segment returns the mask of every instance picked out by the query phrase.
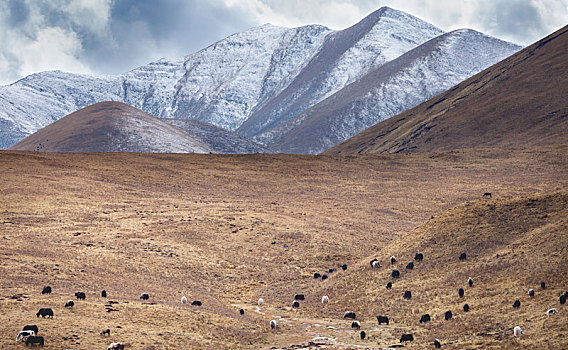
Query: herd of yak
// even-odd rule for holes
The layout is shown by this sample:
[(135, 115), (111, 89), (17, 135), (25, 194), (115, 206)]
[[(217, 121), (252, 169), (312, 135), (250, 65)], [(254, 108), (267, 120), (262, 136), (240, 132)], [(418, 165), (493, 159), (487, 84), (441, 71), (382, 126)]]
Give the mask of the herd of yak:
[[(26, 325), (18, 334), (16, 341), (25, 341), (26, 345), (34, 346), (35, 345), (44, 346), (45, 342), (44, 338), (38, 335), (39, 331), (37, 325)], [(346, 311), (343, 317), (352, 320), (351, 327), (360, 331), (360, 338), (365, 340), (366, 334), (365, 330), (360, 330), (361, 326), (360, 322), (355, 320), (357, 315), (352, 311)], [(55, 312), (50, 308), (42, 308), (36, 313), (36, 317), (49, 318), (53, 318)], [(421, 262), (424, 258), (423, 253), (417, 253), (414, 258), (415, 262), (411, 262), (406, 265), (406, 269), (414, 270), (414, 264)], [(296, 294), (291, 308), (296, 308), (300, 307), (300, 301), (305, 300), (304, 294)], [(414, 341), (414, 335), (406, 333), (401, 335), (400, 342), (403, 343)], [(125, 345), (121, 343), (111, 343), (107, 350), (123, 350)], [(384, 324), (389, 325), (389, 317), (381, 315), (376, 317), (379, 325)], [(324, 279), (328, 278), (327, 273), (332, 273), (336, 269), (330, 269), (325, 274), (315, 273), (313, 277)], [(513, 332), (516, 337), (523, 335), (523, 329), (519, 326), (515, 326)], [(425, 314), (420, 317), (420, 323), (425, 323), (431, 321), (431, 315)], [(566, 291), (559, 297), (560, 304), (564, 305), (568, 296), (568, 291)], [(370, 261), (371, 268), (380, 268), (380, 263), (376, 258)], [(79, 300), (85, 300), (86, 296), (85, 292), (76, 292), (75, 297)], [(393, 269), (390, 276), (394, 279), (400, 278), (400, 271)], [(452, 319), (452, 310), (447, 310), (444, 314), (444, 319), (448, 320)], [(556, 308), (552, 308), (545, 313), (549, 317), (559, 312)], [(271, 329), (277, 330), (279, 326), (276, 320), (271, 320), (270, 325)], [(42, 291), (42, 294), (51, 294), (52, 290), (50, 286), (45, 286)], [(403, 295), (403, 299), (411, 299), (412, 295), (411, 291), (406, 290)], [(70, 300), (65, 303), (65, 308), (72, 308), (75, 304), (73, 300)], [(441, 348), (442, 344), (439, 339), (434, 339), (434, 344), (435, 348)], [(110, 335), (110, 329), (104, 329), (99, 333), (103, 336)], [(458, 296), (462, 299), (465, 293), (463, 288), (458, 288)], [(328, 296), (323, 296), (321, 300), (322, 304), (326, 304), (330, 301)], [(470, 276), (467, 281), (468, 287), (473, 287), (474, 281)], [(149, 300), (149, 294), (143, 293), (140, 297), (141, 300)], [(513, 302), (513, 308), (520, 308), (520, 302), (518, 299)], [(467, 260), (467, 255), (465, 252), (460, 254), (459, 260)], [(201, 301), (195, 300), (190, 304), (196, 306), (202, 306)], [(463, 307), (464, 312), (468, 312), (470, 307), (466, 302)], [(534, 289), (529, 289), (528, 293), (531, 298), (535, 295)], [(181, 304), (188, 304), (187, 298), (184, 296), (181, 300)], [(104, 289), (101, 293), (101, 297), (106, 298), (108, 293)], [(394, 256), (390, 258), (391, 265), (396, 264), (396, 259)], [(392, 289), (392, 282), (388, 282), (385, 288)], [(259, 306), (263, 305), (264, 301), (261, 297), (258, 301)], [(347, 270), (347, 265), (344, 264), (339, 267), (343, 270)], [(546, 283), (541, 281), (541, 288), (546, 289)], [(244, 309), (239, 309), (240, 314), (244, 315)]]

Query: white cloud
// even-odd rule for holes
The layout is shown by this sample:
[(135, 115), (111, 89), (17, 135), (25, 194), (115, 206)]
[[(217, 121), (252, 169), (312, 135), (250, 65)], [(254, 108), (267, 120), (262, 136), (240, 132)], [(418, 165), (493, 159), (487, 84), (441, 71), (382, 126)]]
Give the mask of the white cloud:
[(62, 11), (64, 11), (76, 26), (84, 27), (89, 32), (96, 35), (103, 36), (107, 34), (109, 29), (109, 21), (112, 2), (111, 0), (74, 0), (62, 6)]
[(70, 72), (89, 72), (89, 68), (82, 63), (80, 59), (82, 52), (82, 47), (81, 42), (74, 32), (55, 27), (47, 27), (38, 32), (35, 40), (20, 45), (18, 51), (20, 62), (21, 71), (26, 75), (35, 72), (58, 69)]
[(306, 0), (153, 0), (0, 0), (0, 84), (9, 83), (34, 72), (51, 69), (108, 74), (120, 73), (164, 56), (179, 57), (196, 51), (226, 36), (267, 22), (288, 27), (319, 23), (334, 29), (343, 29), (356, 23), (370, 13), (385, 5), (412, 14), (448, 31), (460, 28), (471, 28), (507, 40), (527, 45), (565, 25), (568, 17), (568, 0)]

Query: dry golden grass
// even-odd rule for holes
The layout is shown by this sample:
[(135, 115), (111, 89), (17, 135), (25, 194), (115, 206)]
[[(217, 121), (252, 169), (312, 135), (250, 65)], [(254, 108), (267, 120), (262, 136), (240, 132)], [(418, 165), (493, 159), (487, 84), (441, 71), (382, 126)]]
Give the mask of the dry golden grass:
[[(46, 349), (102, 349), (112, 341), (125, 341), (130, 349), (199, 348), (255, 348), (290, 347), (294, 344), (325, 343), (327, 348), (380, 347), (396, 343), (402, 332), (413, 332), (417, 338), (412, 348), (430, 347), (434, 337), (440, 338), (448, 348), (562, 347), (566, 339), (566, 307), (562, 307), (558, 316), (545, 321), (544, 310), (558, 304), (557, 294), (568, 287), (566, 275), (567, 214), (568, 146), (507, 150), (491, 149), (408, 155), (322, 156), (255, 155), (240, 156), (137, 154), (61, 154), (0, 151), (0, 239), (2, 243), (0, 259), (0, 346), (4, 349), (23, 347), (13, 340), (23, 325), (36, 323), (46, 340)], [(393, 253), (405, 265), (419, 249), (427, 258), (399, 280), (389, 293), (384, 287), (390, 270), (386, 260)], [(341, 316), (348, 309), (355, 310), (370, 338), (362, 341)], [(335, 272), (325, 281), (312, 279), (312, 274), (347, 262), (348, 270)], [(529, 301), (525, 291), (545, 279), (551, 287)], [(477, 282), (461, 301), (457, 297), (457, 288), (471, 275)], [(62, 307), (79, 290), (88, 295), (71, 310)], [(53, 307), (55, 319), (36, 319), (35, 314), (40, 307)], [(100, 290), (106, 289), (118, 312), (107, 312)], [(301, 292), (308, 298), (297, 311), (291, 310), (292, 297)], [(512, 327), (519, 323), (528, 333), (521, 339), (512, 339)], [(392, 325), (377, 327), (374, 315), (390, 315)], [(201, 307), (180, 304), (181, 295), (204, 302)], [(439, 319), (447, 307), (457, 312), (451, 323)], [(434, 317), (430, 324), (420, 327), (418, 318), (427, 311)], [(384, 267), (372, 271), (367, 261), (377, 255)], [(270, 332), (269, 319), (280, 317), (281, 330)], [(470, 257), (466, 263), (457, 261), (457, 252), (467, 251)], [(411, 289), (414, 299), (404, 302), (401, 291)], [(43, 285), (53, 286), (52, 295), (40, 295)], [(463, 301), (473, 306), (469, 314), (460, 313)], [(494, 200), (478, 200), (483, 192), (493, 192)], [(330, 295), (330, 305), (320, 306), (321, 295)], [(510, 304), (520, 297), (522, 309), (514, 311)], [(262, 296), (266, 304), (256, 313), (256, 300)], [(138, 297), (144, 291), (152, 296), (145, 304)], [(104, 328), (111, 328), (110, 338), (97, 334)], [(237, 313), (241, 307), (247, 310), (243, 317)]]

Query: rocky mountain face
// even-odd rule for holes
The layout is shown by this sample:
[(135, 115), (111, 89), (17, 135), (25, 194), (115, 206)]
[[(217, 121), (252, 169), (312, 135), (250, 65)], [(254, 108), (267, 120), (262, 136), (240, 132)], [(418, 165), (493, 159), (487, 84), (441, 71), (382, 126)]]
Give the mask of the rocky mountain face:
[[(283, 123), (298, 124), (298, 120), (311, 108), (361, 80), (400, 56), (443, 34), (442, 30), (406, 13), (385, 7), (374, 12), (352, 27), (337, 32), (318, 25), (290, 28), (265, 25), (232, 35), (198, 52), (179, 59), (162, 59), (118, 76), (100, 76), (73, 74), (59, 71), (44, 72), (28, 76), (10, 85), (0, 87), (0, 148), (7, 148), (28, 135), (74, 111), (101, 101), (121, 101), (160, 118), (195, 120), (206, 122), (233, 131), (269, 146), (273, 145), (298, 153), (314, 153), (322, 147), (284, 147), (286, 136), (277, 134), (293, 129)], [(453, 85), (518, 49), (515, 45), (503, 44), (490, 46), (477, 45), (480, 64), (476, 72), (471, 63), (457, 60), (445, 66), (447, 83)], [(350, 131), (338, 131), (338, 135), (330, 135), (323, 148), (336, 140), (341, 141), (357, 132), (371, 121), (344, 120), (345, 125), (355, 125)], [(363, 114), (379, 115), (375, 122), (395, 114), (378, 110), (364, 109)], [(407, 75), (406, 79), (431, 79), (428, 75)], [(415, 104), (423, 101), (432, 96), (429, 89)], [(413, 105), (407, 104), (391, 107), (394, 112)], [(418, 86), (433, 86), (438, 82), (417, 82)], [(330, 128), (312, 131), (317, 134), (328, 132)], [(374, 104), (369, 104), (369, 108), (379, 108)]]

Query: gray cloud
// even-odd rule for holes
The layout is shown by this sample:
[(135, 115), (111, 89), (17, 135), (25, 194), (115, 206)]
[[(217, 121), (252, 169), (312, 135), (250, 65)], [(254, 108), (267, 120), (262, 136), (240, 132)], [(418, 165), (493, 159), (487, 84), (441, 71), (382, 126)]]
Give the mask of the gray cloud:
[(0, 84), (12, 82), (26, 75), (43, 70), (58, 69), (75, 72), (106, 74), (118, 74), (162, 57), (180, 57), (203, 48), (228, 35), (268, 22), (285, 26), (295, 26), (316, 23), (339, 29), (352, 25), (369, 13), (385, 5), (411, 13), (446, 30), (469, 27), (500, 38), (527, 45), (566, 24), (568, 16), (568, 2), (564, 0), (476, 0), (466, 1), (444, 0), (208, 0), (37, 0), (1, 0), (0, 8)]

